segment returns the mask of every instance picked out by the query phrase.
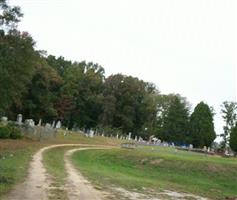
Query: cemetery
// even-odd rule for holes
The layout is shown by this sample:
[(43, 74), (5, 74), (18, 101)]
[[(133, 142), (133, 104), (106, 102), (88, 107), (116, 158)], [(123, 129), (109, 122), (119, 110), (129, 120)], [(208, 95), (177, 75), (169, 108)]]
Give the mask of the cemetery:
[[(10, 141), (8, 140), (0, 141), (0, 166), (4, 171), (4, 167), (13, 168), (17, 165), (23, 166), (13, 176), (5, 174), (0, 183), (1, 192), (0, 197), (14, 185), (15, 181), (17, 182), (26, 176), (28, 164), (31, 156), (37, 149), (55, 144), (63, 146), (46, 150), (43, 154), (43, 163), (48, 173), (54, 177), (54, 184), (59, 185), (54, 189), (49, 189), (50, 198), (57, 199), (66, 199), (68, 195), (66, 189), (62, 190), (56, 188), (64, 186), (67, 176), (64, 159), (64, 155), (71, 149), (75, 149), (77, 144), (89, 146), (98, 145), (103, 145), (113, 149), (107, 150), (91, 150), (75, 152), (72, 156), (72, 162), (89, 181), (94, 185), (110, 195), (108, 199), (121, 199), (125, 198), (132, 199), (136, 196), (147, 199), (164, 199), (175, 198), (175, 194), (185, 199), (193, 198), (194, 199), (235, 199), (237, 188), (236, 180), (237, 166), (237, 159), (234, 157), (226, 159), (225, 154), (217, 155), (214, 149), (204, 147), (201, 149), (195, 149), (191, 143), (188, 147), (180, 146), (176, 146), (172, 143), (163, 142), (159, 139), (152, 137), (148, 140), (136, 136), (132, 137), (131, 134), (124, 136), (100, 133), (98, 131), (90, 130), (86, 132), (82, 131), (70, 131), (66, 128), (60, 126), (60, 122), (44, 123), (40, 119), (37, 125), (33, 120), (27, 119), (23, 124), (23, 116), (18, 114), (15, 122), (9, 122), (4, 116), (2, 119), (2, 124), (14, 123), (21, 130), (23, 139)], [(19, 147), (15, 147), (14, 142), (22, 143)], [(20, 160), (18, 154), (22, 155)]]
[(159, 1), (132, 0), (116, 1), (104, 0), (78, 1), (54, 0), (0, 0), (0, 200), (237, 200), (237, 115), (235, 63), (234, 33), (233, 28), (235, 13), (234, 1), (163, 0)]

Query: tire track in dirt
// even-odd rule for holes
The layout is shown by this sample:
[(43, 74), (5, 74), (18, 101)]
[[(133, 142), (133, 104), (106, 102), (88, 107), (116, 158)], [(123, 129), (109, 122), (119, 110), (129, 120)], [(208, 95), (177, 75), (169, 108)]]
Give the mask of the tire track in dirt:
[(24, 182), (16, 185), (13, 189), (11, 189), (13, 190), (3, 197), (3, 200), (34, 200), (32, 199), (39, 200), (48, 200), (50, 186), (52, 182), (49, 175), (48, 175), (44, 166), (43, 165), (42, 161), (43, 157), (43, 153), (47, 150), (54, 148), (61, 147), (72, 147), (87, 146), (101, 148), (108, 148), (108, 146), (102, 145), (79, 144), (56, 144), (58, 145), (53, 145), (42, 148), (35, 153), (29, 167), (28, 174), (28, 175)]

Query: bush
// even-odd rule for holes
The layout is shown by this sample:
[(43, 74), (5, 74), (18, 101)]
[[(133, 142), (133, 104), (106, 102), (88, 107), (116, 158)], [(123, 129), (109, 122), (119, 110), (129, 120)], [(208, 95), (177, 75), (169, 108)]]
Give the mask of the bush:
[(9, 124), (5, 126), (0, 126), (0, 138), (3, 139), (11, 138), (12, 139), (18, 139), (22, 138), (22, 134), (19, 128), (13, 124)]
[(11, 129), (10, 138), (13, 139), (18, 139), (22, 138), (22, 134), (19, 128), (15, 127), (12, 127)]
[(20, 128), (19, 130), (19, 126), (18, 128), (15, 124), (8, 124), (7, 127), (9, 127), (10, 133), (10, 138), (13, 139), (18, 139), (22, 138), (22, 134)]
[(0, 139), (6, 139), (10, 137), (10, 132), (11, 134), (9, 127), (7, 126), (0, 126)]

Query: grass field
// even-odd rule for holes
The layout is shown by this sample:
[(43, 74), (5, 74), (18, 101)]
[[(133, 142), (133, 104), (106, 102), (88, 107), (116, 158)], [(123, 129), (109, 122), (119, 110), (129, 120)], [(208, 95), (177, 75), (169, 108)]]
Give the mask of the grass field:
[[(33, 141), (29, 139), (13, 140), (0, 140), (0, 197), (11, 189), (13, 185), (24, 180), (24, 178), (27, 174), (27, 170), (32, 156), (36, 151), (42, 147), (47, 146), (51, 144), (74, 143), (91, 144), (100, 144), (115, 145), (120, 144), (118, 140), (102, 137), (88, 138), (80, 134), (71, 133), (66, 136), (59, 132), (56, 138), (48, 140), (38, 141)], [(63, 159), (56, 157), (58, 158), (51, 157), (51, 153), (46, 158), (47, 163), (52, 164), (56, 161), (63, 164)], [(62, 170), (54, 176), (56, 177), (60, 176), (63, 177), (63, 170)], [(62, 181), (62, 178), (59, 177), (58, 182)], [(47, 167), (48, 171), (53, 168)], [(57, 165), (57, 170), (61, 165)], [(58, 171), (51, 170), (52, 173)], [(60, 149), (57, 149), (58, 150), (60, 153)], [(56, 153), (55, 155), (60, 155)]]
[(80, 170), (83, 174), (96, 184), (103, 186), (108, 186), (112, 185), (118, 187), (122, 187), (132, 191), (134, 189), (142, 191), (145, 187), (158, 192), (162, 189), (175, 190), (175, 191), (192, 193), (197, 195), (214, 199), (224, 199), (227, 197), (237, 197), (237, 158), (224, 158), (204, 155), (204, 154), (180, 151), (176, 152), (171, 148), (164, 148), (160, 147), (154, 148), (150, 148), (146, 147), (133, 150), (119, 149), (109, 150), (92, 150), (76, 152), (72, 158), (74, 163)]

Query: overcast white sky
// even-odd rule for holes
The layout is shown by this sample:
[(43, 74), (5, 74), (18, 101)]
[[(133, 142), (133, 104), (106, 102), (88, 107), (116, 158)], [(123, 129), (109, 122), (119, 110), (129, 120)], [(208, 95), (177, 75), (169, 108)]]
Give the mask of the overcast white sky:
[(195, 106), (201, 99), (214, 107), (217, 114), (215, 118), (216, 130), (218, 134), (222, 131), (222, 121), (220, 115), (220, 105), (224, 100), (236, 101), (237, 82), (236, 78), (237, 72), (236, 68), (237, 42), (236, 38), (237, 30), (237, 20), (234, 11), (237, 12), (237, 2), (233, 0), (49, 0), (10, 0), (11, 4), (18, 5), (23, 9), (24, 17), (18, 28), (28, 31), (37, 43), (37, 48), (57, 56), (61, 55), (68, 59), (80, 61), (85, 60), (99, 63), (106, 69), (106, 75), (118, 73), (135, 76), (147, 81), (155, 83), (162, 93), (179, 93), (187, 98)]

